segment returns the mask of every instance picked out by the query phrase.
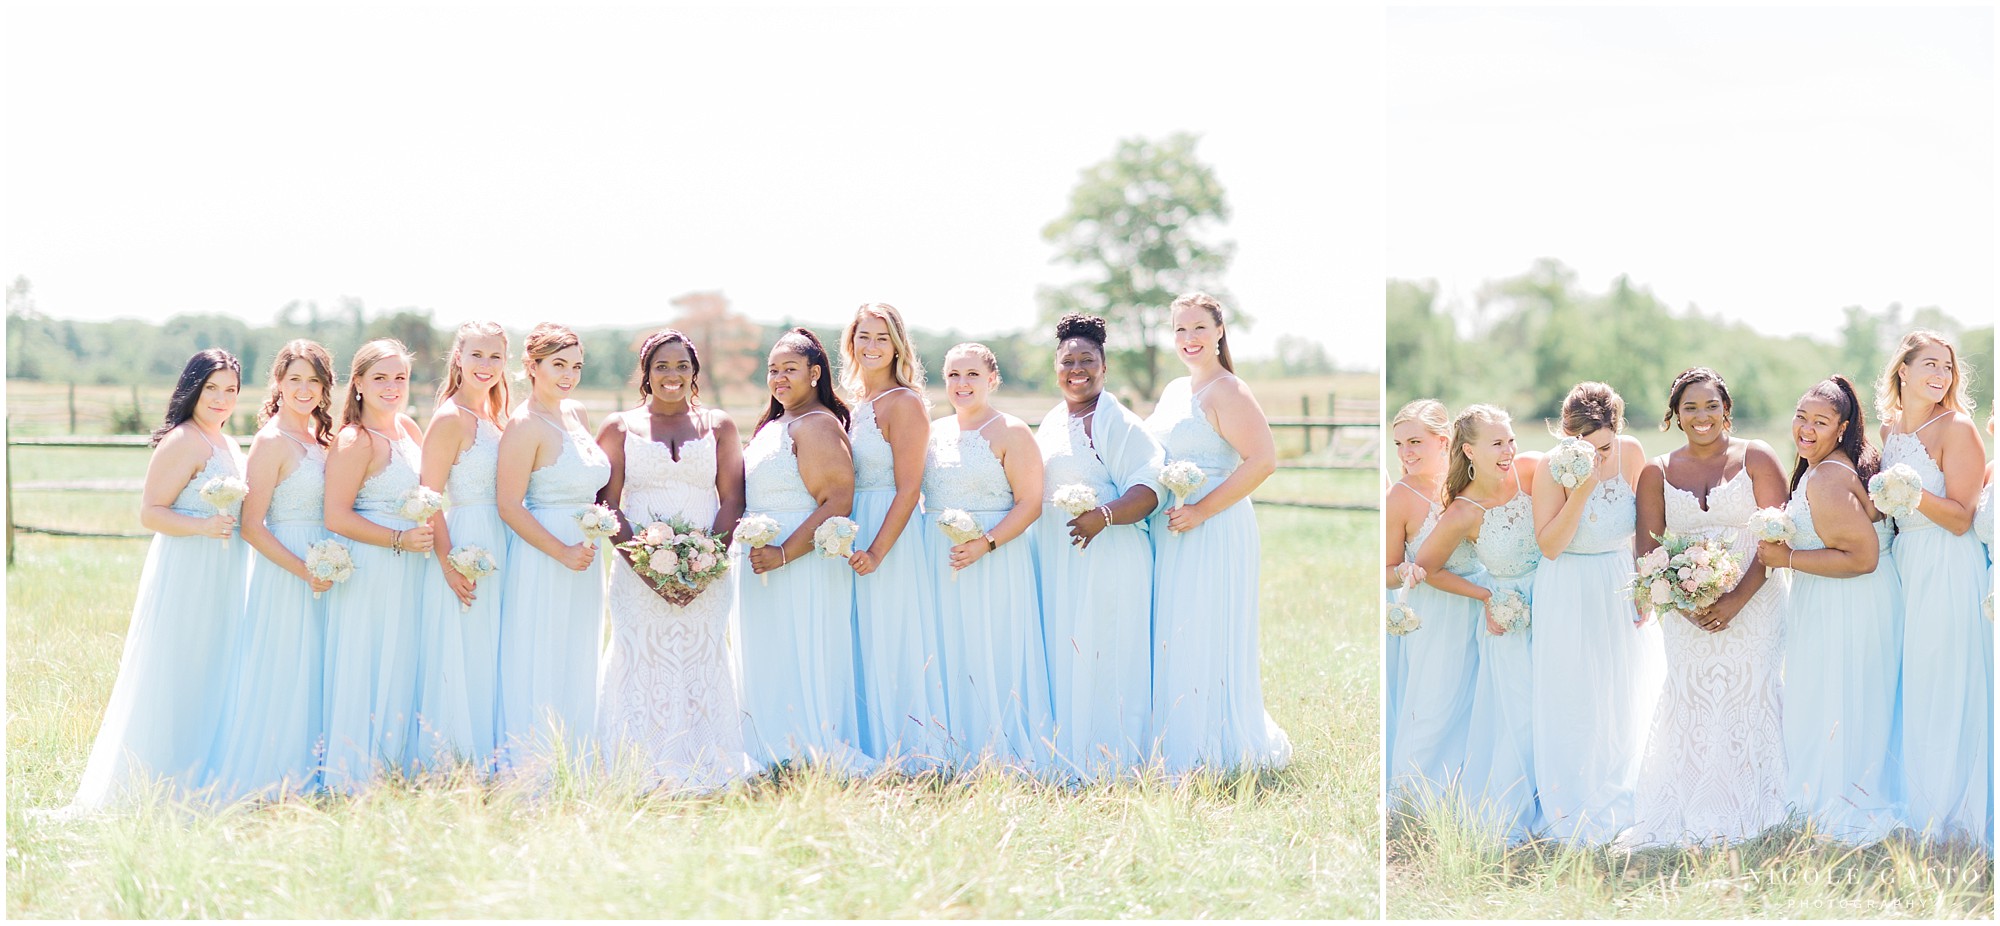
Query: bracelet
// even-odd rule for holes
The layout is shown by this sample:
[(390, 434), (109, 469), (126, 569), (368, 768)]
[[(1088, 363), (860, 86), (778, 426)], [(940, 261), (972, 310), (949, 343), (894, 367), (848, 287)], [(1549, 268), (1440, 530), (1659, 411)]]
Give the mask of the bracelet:
[(775, 546), (777, 546), (781, 556), (781, 567), (788, 563), (788, 555), (781, 543)]
[(1793, 569), (1793, 562), (1796, 551), (1794, 550), (1788, 550), (1787, 570)]
[(989, 531), (982, 535), (988, 546), (988, 553), (997, 550), (998, 543)]
[(392, 536), (390, 546), (393, 553), (400, 555), (402, 551), (400, 543), (401, 537), (403, 532), (400, 530), (392, 529)]
[(1105, 521), (1105, 527), (1113, 526), (1114, 522), (1108, 504), (1099, 506), (1097, 512), (1101, 514)]

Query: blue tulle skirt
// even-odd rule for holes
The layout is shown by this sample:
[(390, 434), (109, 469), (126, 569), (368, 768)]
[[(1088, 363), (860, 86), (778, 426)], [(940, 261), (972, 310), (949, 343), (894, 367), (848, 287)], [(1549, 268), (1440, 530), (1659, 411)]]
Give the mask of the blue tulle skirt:
[(1101, 532), (1081, 551), (1069, 543), (1068, 512), (1047, 504), (1032, 529), (1041, 589), (1040, 603), (1055, 723), (1055, 760), (1059, 770), (1079, 779), (1113, 775), (1145, 765), (1148, 759), (1147, 731), (1151, 706), (1152, 540), (1142, 525), (1116, 525)]
[[(328, 622), (325, 678), (326, 744), (324, 782), (331, 791), (355, 793), (385, 769), (407, 772), (414, 769), (417, 683), (420, 663), (421, 621), (418, 613), (426, 569), (436, 564), (417, 553), (396, 554), (389, 548), (336, 537), (347, 547), (355, 567), (353, 576), (324, 595)], [(410, 530), (415, 522), (376, 512), (361, 512), (371, 522), (397, 530)]]
[[(499, 646), (496, 685), (499, 696), (497, 735), (500, 767), (518, 770), (533, 765), (541, 772), (562, 753), (581, 757), (593, 753), (596, 686), (605, 619), (604, 593), (607, 546), (600, 542), (597, 557), (582, 572), (570, 569), (510, 532), (500, 592)], [(585, 539), (576, 519), (577, 505), (527, 509), (532, 516), (559, 541), (571, 545)]]
[[(1393, 719), (1398, 733), (1390, 748), (1391, 792), (1407, 794), (1440, 793), (1458, 779), (1464, 765), (1478, 666), (1478, 636), (1483, 634), (1483, 613), (1478, 601), (1420, 584), (1408, 590), (1406, 602), (1417, 614), (1421, 623), (1416, 631), (1390, 640), (1401, 644), (1402, 688)], [(1389, 590), (1391, 602), (1397, 591)]]
[[(1229, 771), (1245, 767), (1276, 768), (1289, 763), (1291, 747), (1288, 737), (1264, 709), (1260, 678), (1259, 623), (1260, 533), (1250, 501), (1245, 498), (1186, 534), (1168, 532), (1168, 507), (1163, 505), (1149, 522), (1154, 542), (1152, 750), (1169, 775), (1201, 768)], [(1187, 500), (1196, 503), (1220, 482), (1212, 480)]]
[[(1384, 718), (1384, 738), (1382, 755), (1384, 768), (1384, 780), (1388, 781), (1394, 765), (1394, 754), (1404, 687), (1405, 657), (1401, 636), (1385, 633), (1383, 638)], [(1394, 600), (1394, 591), (1385, 591), (1383, 604), (1386, 612), (1386, 606)]]
[[(876, 763), (860, 750), (861, 732), (857, 708), (853, 572), (845, 560), (822, 555), (815, 549), (760, 577), (751, 570), (746, 550), (733, 550), (738, 559), (731, 571), (737, 595), (732, 637), (744, 719), (744, 747), (754, 760), (768, 767), (790, 761), (816, 763), (843, 774), (867, 774)], [(779, 524), (779, 541), (792, 534), (811, 511), (764, 511)]]
[[(932, 517), (924, 521), (924, 532), (935, 568), (932, 579), (937, 595), (951, 759), (960, 767), (984, 762), (1036, 774), (1051, 772), (1050, 746), (1054, 728), (1032, 540), (1026, 534), (986, 554), (962, 571), (950, 568), (951, 542)], [(987, 532), (1005, 518), (1005, 511), (969, 511)]]
[[(235, 669), (220, 729), (208, 757), (214, 799), (223, 802), (309, 792), (318, 788), (325, 715), (323, 697), (327, 619), (325, 593), (316, 598), (305, 581), (260, 555), (253, 555), (246, 598), (237, 638)], [(310, 545), (332, 536), (319, 521), (291, 521), (268, 525), (278, 541), (303, 560)]]
[(1812, 817), (1821, 832), (1855, 845), (1877, 843), (1901, 822), (1891, 783), (1895, 745), (1893, 741), (1902, 650), (1902, 589), (1893, 563), (1885, 557), (1871, 574), (1841, 580), (1794, 571), (1786, 607), (1783, 726), (1788, 770), (1788, 797), (1795, 810)]
[(1535, 693), (1531, 641), (1537, 630), (1533, 598), (1534, 574), (1504, 579), (1482, 572), (1472, 580), (1495, 592), (1512, 589), (1530, 602), (1530, 625), (1527, 631), (1497, 636), (1486, 632), (1482, 606), (1477, 631), (1478, 669), (1461, 791), (1475, 819), (1491, 832), (1504, 834), (1510, 843), (1525, 839), (1540, 825), (1536, 795), (1533, 719)]
[(485, 769), (493, 765), (497, 751), (499, 638), (502, 590), (507, 572), (509, 532), (492, 505), (468, 505), (450, 508), (445, 515), (453, 547), (480, 546), (492, 554), (500, 569), (477, 585), (472, 606), (464, 610), (443, 575), (445, 550), (438, 551), (426, 573), (423, 610), (423, 661), (419, 691), (423, 759), (430, 764), (470, 758)]
[(164, 778), (170, 794), (184, 794), (200, 786), (207, 776), (206, 760), (222, 719), (227, 686), (234, 673), (233, 650), (242, 615), (249, 547), (238, 538), (155, 536), (148, 548), (115, 682), (74, 803), (88, 809), (111, 805)]
[[(888, 553), (870, 575), (853, 578), (857, 658), (858, 712), (862, 750), (873, 759), (894, 761), (899, 768), (913, 772), (939, 767), (947, 753), (943, 727), (945, 700), (939, 650), (933, 566), (922, 528), (927, 516), (919, 504)], [(894, 490), (868, 490), (855, 493), (853, 518), (859, 526), (854, 549), (861, 550), (872, 544), (895, 496)]]
[(1901, 672), (1902, 774), (1906, 802), (1905, 821), (1912, 829), (1936, 839), (1968, 837), (1990, 847), (1992, 832), (1993, 625), (1984, 619), (1981, 603), (1988, 589), (1981, 584), (1987, 572), (1982, 544), (1970, 532), (1958, 536), (1935, 526), (1896, 534), (1892, 556), (1902, 589), (1904, 624)]

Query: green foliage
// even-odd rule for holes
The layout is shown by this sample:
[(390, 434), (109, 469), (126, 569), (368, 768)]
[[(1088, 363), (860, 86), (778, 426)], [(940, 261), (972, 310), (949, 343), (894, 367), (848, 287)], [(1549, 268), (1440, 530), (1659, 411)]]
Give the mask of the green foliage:
[[(1141, 138), (1123, 139), (1112, 157), (1085, 169), (1065, 212), (1043, 229), (1042, 237), (1059, 249), (1059, 259), (1081, 270), (1084, 278), (1065, 287), (1045, 287), (1040, 295), (1046, 322), (1070, 312), (1087, 312), (1104, 317), (1111, 329), (1112, 376), (1127, 378), (1143, 395), (1156, 395), (1160, 373), (1160, 343), (1169, 304), (1180, 293), (1204, 289), (1226, 300), (1218, 285), (1233, 253), (1233, 243), (1215, 237), (1218, 227), (1230, 217), (1224, 191), (1211, 168), (1194, 157), (1198, 135), (1178, 133), (1158, 141)], [(1230, 324), (1247, 325), (1249, 317), (1232, 311)]]

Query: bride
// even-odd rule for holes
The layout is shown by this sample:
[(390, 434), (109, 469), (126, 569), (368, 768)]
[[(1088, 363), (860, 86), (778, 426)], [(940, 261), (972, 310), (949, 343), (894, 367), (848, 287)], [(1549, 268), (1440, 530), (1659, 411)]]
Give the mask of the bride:
[(1668, 676), (1655, 712), (1639, 777), (1634, 824), (1618, 841), (1628, 847), (1736, 842), (1753, 836), (1786, 817), (1786, 767), (1781, 725), (1782, 616), (1787, 579), (1758, 565), (1748, 521), (1758, 508), (1783, 506), (1787, 499), (1786, 482), (1775, 453), (1763, 443), (1729, 436), (1731, 402), (1725, 382), (1714, 371), (1701, 366), (1684, 372), (1671, 385), (1669, 412), (1662, 424), (1674, 423), (1686, 436), (1688, 445), (1647, 463), (1638, 485), (1636, 555), (1643, 556), (1659, 545), (1656, 536), (1668, 531), (1683, 535), (1723, 535), (1745, 568), (1741, 581), (1714, 605), (1697, 613), (1662, 615)]
[[(743, 748), (741, 721), (726, 649), (731, 582), (715, 581), (683, 608), (669, 603), (621, 557), (610, 581), (611, 640), (598, 685), (596, 735), (613, 764), (637, 763), (647, 784), (662, 783), (696, 789), (714, 789), (754, 771)], [(612, 462), (612, 474), (602, 497), (620, 509), (626, 525), (615, 541), (629, 540), (633, 528), (678, 517), (721, 538), (728, 538), (744, 508), (743, 463), (735, 426), (725, 412), (698, 404), (699, 357), (690, 339), (670, 328), (647, 337), (638, 354), (642, 406), (608, 417), (597, 438)]]

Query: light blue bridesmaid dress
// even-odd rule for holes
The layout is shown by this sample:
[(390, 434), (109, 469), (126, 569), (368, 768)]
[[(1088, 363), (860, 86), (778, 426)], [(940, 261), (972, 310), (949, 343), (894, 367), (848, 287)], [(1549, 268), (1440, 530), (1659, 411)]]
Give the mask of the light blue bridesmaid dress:
[(1473, 580), (1494, 592), (1515, 591), (1531, 605), (1529, 628), (1496, 636), (1486, 631), (1483, 606), (1477, 632), (1479, 660), (1461, 791), (1475, 817), (1493, 832), (1504, 834), (1510, 843), (1524, 840), (1541, 825), (1535, 777), (1534, 743), (1535, 681), (1531, 646), (1539, 611), (1534, 605), (1535, 571), (1542, 558), (1534, 533), (1531, 497), (1521, 490), (1509, 502), (1485, 510), (1479, 537), (1472, 545), (1486, 572)]
[[(306, 582), (260, 554), (251, 557), (249, 583), (236, 645), (238, 656), (220, 730), (209, 757), (214, 798), (223, 803), (248, 797), (274, 798), (317, 790), (324, 721), (323, 685), (327, 618), (325, 594), (316, 598)], [(270, 531), (285, 548), (304, 560), (309, 546), (331, 536), (323, 520), (325, 450), (278, 431), (305, 452), (292, 471), (273, 489), (265, 520)]]
[[(1836, 579), (1794, 570), (1785, 615), (1784, 707), (1782, 717), (1788, 769), (1788, 798), (1796, 810), (1814, 819), (1818, 831), (1853, 845), (1877, 843), (1901, 822), (1889, 784), (1902, 638), (1902, 590), (1892, 561), (1885, 556), (1871, 574)], [(1815, 528), (1806, 490), (1820, 467), (1805, 472), (1786, 507), (1797, 529), (1790, 548), (1798, 552), (1826, 549)], [(1890, 548), (1890, 523), (1886, 519), (1874, 525), (1884, 552)], [(1850, 468), (1840, 461), (1827, 461), (1820, 465)]]
[[(596, 686), (605, 617), (604, 543), (600, 542), (598, 557), (583, 571), (572, 570), (511, 532), (501, 588), (497, 685), (499, 704), (497, 732), (500, 767), (513, 769), (555, 761), (559, 755), (586, 756), (593, 751)], [(585, 540), (576, 516), (595, 501), (611, 474), (610, 461), (589, 435), (539, 413), (532, 413), (537, 423), (516, 422), (513, 427), (552, 427), (564, 435), (556, 461), (530, 474), (524, 498), (526, 511), (561, 543), (574, 544)]]
[[(1993, 544), (1994, 523), (1993, 488), (1992, 482), (1983, 486), (1975, 513), (1974, 532), (1981, 540), (1985, 548), (1987, 567), (1984, 587), (1988, 596), (1986, 600), (1990, 605), (1995, 590)], [(1987, 829), (1989, 847), (1994, 829), (1992, 816), (1993, 812), (1993, 781), (1988, 778)], [(1989, 672), (1988, 682), (1989, 692), (1989, 703), (1993, 679)], [(1992, 622), (1989, 619), (1989, 634)]]
[[(750, 567), (747, 550), (738, 550), (732, 571), (738, 598), (732, 648), (738, 664), (739, 701), (744, 713), (744, 746), (754, 760), (768, 767), (791, 761), (819, 764), (837, 773), (859, 775), (873, 770), (875, 762), (861, 751), (856, 692), (853, 571), (846, 561), (810, 550), (760, 577)], [(780, 525), (775, 544), (790, 536), (819, 505), (801, 477), (789, 427), (808, 415), (832, 413), (816, 410), (789, 421), (773, 420), (760, 429), (743, 451), (746, 470), (746, 514), (767, 514)]]
[[(1151, 518), (1150, 529), (1155, 539), (1153, 639), (1152, 750), (1168, 774), (1180, 774), (1201, 767), (1224, 772), (1246, 767), (1275, 768), (1289, 763), (1292, 745), (1284, 732), (1264, 709), (1259, 670), (1259, 611), (1260, 534), (1250, 499), (1245, 497), (1184, 535), (1168, 531), (1170, 496)], [(1189, 377), (1169, 382), (1145, 427), (1164, 447), (1167, 462), (1192, 461), (1208, 476), (1186, 503), (1196, 503), (1223, 482), (1241, 462), (1240, 456), (1206, 419), (1198, 393), (1191, 392)]]
[[(1920, 514), (1895, 519), (1894, 564), (1903, 588), (1904, 641), (1901, 674), (1902, 773), (1906, 799), (1905, 823), (1932, 839), (1967, 838), (1991, 846), (1993, 626), (1983, 619), (1981, 603), (1987, 591), (1985, 554), (1974, 533), (1952, 534)], [(1891, 433), (1883, 444), (1882, 469), (1906, 462), (1919, 473), (1924, 489), (1935, 496), (1944, 493), (1944, 476), (1915, 433)]]
[(1076, 483), (1093, 488), (1101, 505), (1110, 503), (1140, 484), (1150, 487), (1158, 499), (1170, 494), (1157, 482), (1165, 451), (1143, 428), (1143, 422), (1108, 392), (1101, 392), (1092, 411), (1083, 417), (1071, 416), (1061, 401), (1042, 419), (1035, 436), (1044, 462), (1043, 511), (1032, 529), (1041, 590), (1040, 604), (1055, 722), (1054, 750), (1057, 769), (1079, 779), (1111, 776), (1144, 766), (1148, 760), (1147, 728), (1151, 710), (1151, 636), (1153, 544), (1145, 521), (1107, 527), (1083, 551), (1070, 544), (1068, 523), (1074, 516), (1051, 502), (1057, 490)]
[[(873, 759), (892, 761), (907, 773), (939, 768), (945, 756), (943, 680), (939, 653), (932, 565), (922, 529), (927, 512), (919, 503), (893, 545), (871, 574), (853, 578), (861, 748)], [(872, 400), (853, 406), (850, 427), (855, 473), (853, 517), (858, 526), (854, 550), (867, 549), (874, 541), (896, 495), (893, 452), (879, 429)]]
[[(1383, 763), (1386, 782), (1394, 766), (1394, 751), (1404, 682), (1405, 660), (1401, 636), (1385, 633), (1383, 638), (1384, 722)], [(1396, 590), (1385, 590), (1383, 603), (1385, 616), (1387, 605), (1396, 600)]]
[[(233, 646), (242, 613), (249, 548), (239, 537), (171, 536), (155, 533), (143, 565), (117, 677), (73, 805), (88, 810), (119, 803), (165, 778), (169, 796), (180, 796), (198, 787), (207, 775), (205, 761), (221, 721), (228, 680), (233, 673)], [(242, 477), (243, 467), (233, 446), (211, 446), (211, 456), (169, 507), (188, 517), (207, 518), (219, 513), (198, 492), (213, 477)]]
[(1532, 582), (1532, 716), (1534, 772), (1541, 817), (1551, 838), (1591, 845), (1609, 843), (1633, 823), (1640, 766), (1664, 674), (1664, 648), (1658, 621), (1636, 625), (1638, 615), (1627, 587), (1634, 576), (1633, 542), (1636, 529), (1636, 495), (1621, 475), (1602, 482), (1591, 492), (1570, 542), (1558, 557), (1541, 562)]
[[(1457, 780), (1464, 765), (1479, 659), (1477, 634), (1483, 634), (1483, 612), (1479, 602), (1421, 582), (1406, 592), (1403, 600), (1419, 615), (1420, 627), (1407, 635), (1390, 638), (1402, 642), (1403, 689), (1397, 699), (1397, 738), (1390, 748), (1390, 793), (1414, 796), (1424, 793), (1441, 793)], [(1485, 573), (1471, 544), (1461, 543), (1444, 563), (1444, 570), (1478, 583)], [(1412, 562), (1442, 513), (1442, 506), (1431, 500), (1429, 514), (1416, 535), (1406, 539), (1405, 562)], [(1399, 591), (1390, 589), (1390, 600), (1394, 601)], [(1399, 483), (1405, 491), (1415, 491)]]
[(453, 549), (477, 545), (491, 554), (500, 571), (478, 582), (470, 610), (464, 610), (443, 574), (449, 550), (438, 549), (425, 574), (423, 609), (423, 659), (419, 689), (420, 759), (440, 766), (456, 759), (471, 759), (484, 769), (492, 768), (498, 746), (498, 671), (502, 588), (507, 574), (509, 532), (497, 513), (495, 482), (500, 431), (494, 424), (476, 416), (475, 437), (449, 469), (444, 488), (447, 504), (445, 516)]
[[(1035, 775), (1052, 773), (1050, 745), (1054, 727), (1032, 540), (1026, 533), (986, 554), (961, 571), (950, 568), (951, 541), (935, 521), (939, 513), (951, 508), (967, 511), (986, 532), (998, 525), (1016, 503), (1004, 469), (980, 431), (962, 432), (954, 415), (932, 421), (923, 488), (929, 512), (923, 527), (934, 569), (932, 580), (937, 594), (950, 756), (961, 767), (986, 762)], [(998, 420), (997, 412), (982, 427)]]
[[(330, 791), (354, 793), (384, 770), (413, 771), (420, 636), (419, 610), (426, 571), (436, 564), (419, 553), (403, 552), (342, 537), (354, 565), (354, 575), (325, 594), (328, 623), (325, 678), (326, 745), (323, 781)], [(408, 531), (417, 525), (395, 514), (407, 492), (419, 485), (420, 446), (400, 431), (395, 439), (369, 429), (373, 438), (390, 442), (390, 459), (383, 469), (365, 481), (357, 493), (353, 510), (380, 526)]]

